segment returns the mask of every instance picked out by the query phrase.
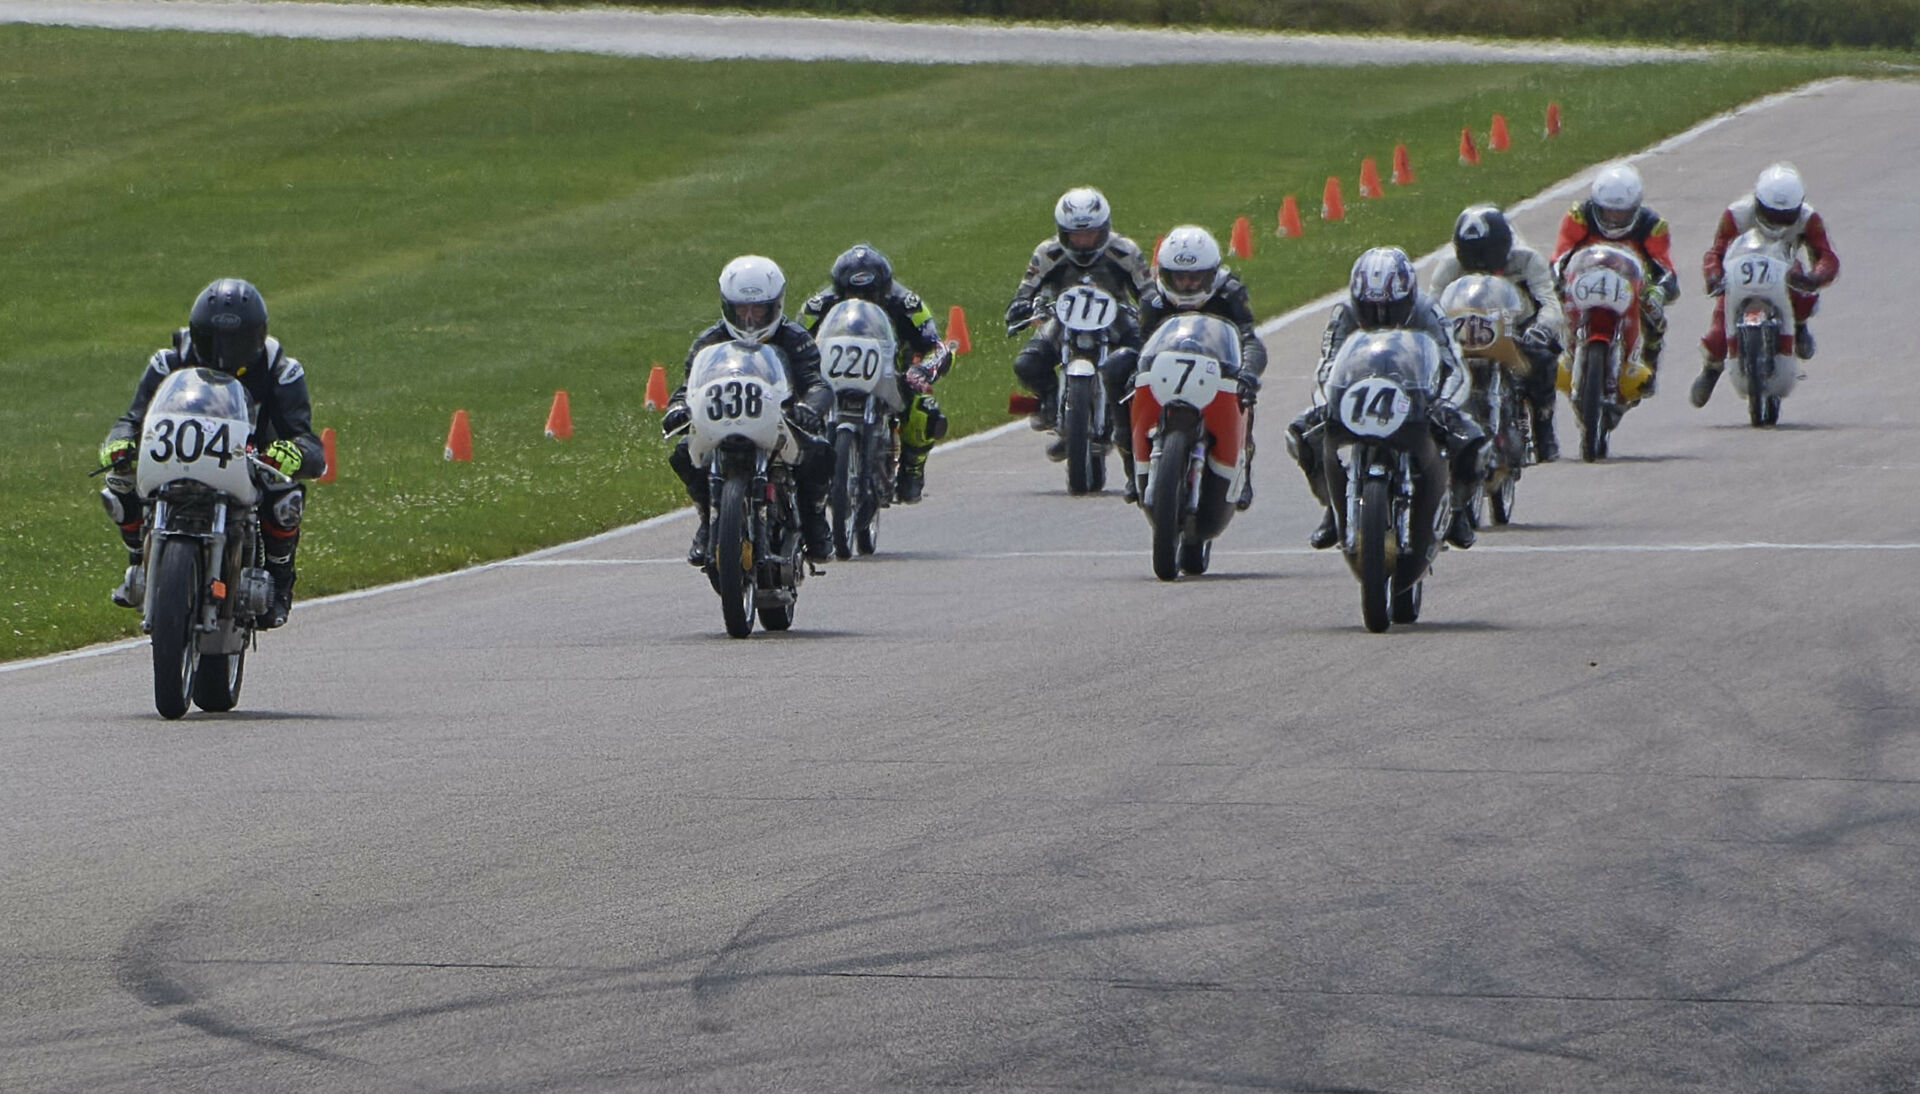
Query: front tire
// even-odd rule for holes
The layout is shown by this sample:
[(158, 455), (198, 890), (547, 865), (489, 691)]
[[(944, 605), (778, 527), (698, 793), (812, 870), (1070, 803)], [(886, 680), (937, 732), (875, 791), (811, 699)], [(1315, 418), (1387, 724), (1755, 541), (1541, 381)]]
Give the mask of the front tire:
[(147, 596), (151, 626), (155, 708), (161, 716), (169, 720), (181, 718), (188, 709), (189, 698), (195, 691), (195, 679), (200, 659), (194, 645), (200, 585), (201, 563), (198, 545), (190, 540), (164, 539), (161, 544)]
[(1584, 358), (1575, 402), (1581, 431), (1581, 456), (1583, 461), (1591, 462), (1604, 457), (1606, 451), (1605, 426), (1605, 378), (1611, 347), (1605, 342), (1589, 342), (1583, 350)]
[(881, 508), (893, 491), (892, 458), (888, 442), (889, 433), (883, 423), (881, 428), (871, 431), (864, 449), (853, 529), (854, 551), (861, 556), (870, 555), (877, 549), (877, 534)]
[(724, 480), (713, 521), (710, 557), (714, 572), (714, 583), (722, 601), (723, 617), (728, 635), (744, 639), (751, 633), (755, 617), (754, 548), (749, 531), (751, 524), (748, 495), (748, 476), (743, 472), (736, 472)]
[(1489, 496), (1491, 518), (1496, 526), (1503, 526), (1509, 524), (1512, 518), (1517, 492), (1517, 478), (1510, 469)]
[(1362, 591), (1362, 615), (1366, 628), (1373, 633), (1384, 633), (1391, 624), (1390, 602), (1392, 574), (1387, 564), (1386, 544), (1393, 533), (1392, 510), (1388, 482), (1383, 479), (1371, 479), (1365, 483), (1362, 494), (1357, 533)]
[(193, 703), (204, 711), (220, 713), (230, 711), (237, 705), (243, 679), (246, 650), (230, 654), (207, 654), (200, 658), (192, 691)]
[(861, 470), (858, 434), (842, 428), (836, 432), (834, 442), (834, 462), (829, 497), (834, 554), (842, 561), (852, 556), (851, 530), (855, 524), (859, 495), (857, 483)]
[(1068, 489), (1070, 494), (1077, 496), (1100, 490), (1104, 485), (1104, 456), (1093, 434), (1095, 400), (1104, 396), (1097, 376), (1072, 376), (1067, 379), (1061, 410), (1061, 430), (1067, 454)]
[(1193, 435), (1184, 429), (1171, 429), (1162, 437), (1160, 452), (1153, 467), (1151, 480), (1153, 540), (1153, 566), (1156, 576), (1163, 581), (1174, 581), (1180, 574), (1181, 538), (1187, 504), (1189, 466), (1194, 442)]

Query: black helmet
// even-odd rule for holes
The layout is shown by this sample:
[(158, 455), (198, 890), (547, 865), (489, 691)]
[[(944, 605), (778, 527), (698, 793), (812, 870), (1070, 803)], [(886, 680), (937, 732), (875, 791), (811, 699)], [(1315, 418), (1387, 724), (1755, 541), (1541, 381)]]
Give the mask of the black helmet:
[(1509, 259), (1513, 241), (1512, 228), (1499, 207), (1489, 204), (1469, 206), (1457, 218), (1453, 232), (1453, 246), (1459, 265), (1466, 272), (1500, 273)]
[(842, 298), (859, 298), (878, 303), (890, 294), (893, 282), (893, 272), (889, 261), (884, 255), (866, 243), (859, 243), (841, 254), (832, 265), (830, 276), (834, 290)]
[(268, 325), (267, 309), (257, 289), (246, 280), (226, 278), (211, 282), (197, 297), (189, 316), (189, 341), (195, 363), (234, 375), (262, 360), (266, 345)]

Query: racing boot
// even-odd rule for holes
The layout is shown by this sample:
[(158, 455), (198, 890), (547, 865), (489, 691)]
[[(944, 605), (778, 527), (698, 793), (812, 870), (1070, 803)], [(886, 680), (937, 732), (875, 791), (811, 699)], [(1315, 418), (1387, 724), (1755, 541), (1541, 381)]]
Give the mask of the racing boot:
[(296, 574), (291, 561), (278, 563), (269, 560), (265, 566), (271, 578), (273, 587), (271, 604), (266, 616), (258, 622), (259, 629), (266, 630), (278, 628), (286, 623), (291, 610), (293, 588), (296, 580)]
[(895, 499), (904, 504), (914, 504), (920, 501), (923, 493), (927, 460), (931, 449), (927, 447), (901, 445), (894, 495)]
[(118, 606), (137, 609), (143, 606), (146, 578), (142, 555), (138, 552), (130, 550), (128, 554), (129, 562), (121, 583), (110, 594), (111, 601)]
[(1253, 439), (1249, 431), (1245, 441), (1246, 448), (1243, 481), (1241, 494), (1235, 501), (1236, 511), (1244, 512), (1251, 507), (1254, 497), (1254, 488), (1252, 478), (1252, 464), (1255, 451)]
[(1462, 550), (1472, 548), (1477, 540), (1477, 534), (1473, 527), (1470, 510), (1463, 506), (1454, 508), (1448, 530), (1445, 537), (1447, 543)]
[(1801, 360), (1807, 360), (1812, 358), (1816, 351), (1815, 343), (1809, 328), (1805, 322), (1796, 322), (1794, 330), (1794, 355)]
[(697, 567), (705, 567), (709, 560), (711, 530), (710, 505), (698, 504), (696, 508), (698, 523), (687, 553), (687, 560), (690, 565)]
[(1704, 365), (1701, 373), (1696, 377), (1691, 386), (1689, 398), (1691, 405), (1696, 408), (1702, 408), (1707, 404), (1723, 370)]
[(1335, 512), (1330, 506), (1323, 510), (1323, 516), (1319, 526), (1310, 534), (1309, 545), (1316, 550), (1324, 550), (1333, 546), (1338, 542), (1339, 536), (1338, 524)]
[(1554, 428), (1554, 403), (1548, 402), (1541, 406), (1536, 406), (1532, 413), (1532, 425), (1535, 460), (1539, 463), (1550, 463), (1559, 460), (1560, 452)]
[(816, 503), (810, 504), (803, 500), (801, 504), (802, 533), (806, 560), (810, 563), (823, 564), (833, 557), (832, 531), (826, 511), (825, 500), (820, 498)]

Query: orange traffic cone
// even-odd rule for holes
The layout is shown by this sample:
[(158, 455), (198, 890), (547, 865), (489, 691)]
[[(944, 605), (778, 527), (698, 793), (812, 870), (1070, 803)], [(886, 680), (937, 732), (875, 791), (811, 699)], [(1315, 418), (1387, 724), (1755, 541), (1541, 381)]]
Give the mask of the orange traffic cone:
[(1335, 176), (1330, 176), (1327, 180), (1323, 194), (1323, 202), (1321, 214), (1323, 220), (1342, 220), (1345, 215), (1344, 205), (1339, 179)]
[(1289, 194), (1284, 197), (1278, 218), (1277, 234), (1282, 237), (1299, 237), (1304, 234), (1296, 199), (1294, 195)]
[(1361, 198), (1379, 198), (1385, 195), (1374, 157), (1365, 157), (1362, 162), (1359, 179), (1358, 190)]
[(1549, 138), (1559, 135), (1561, 127), (1560, 109), (1558, 103), (1550, 102), (1546, 111), (1545, 136)]
[(315, 481), (321, 483), (330, 483), (337, 480), (336, 431), (330, 427), (322, 429), (320, 436), (325, 468)]
[(957, 343), (956, 350), (957, 354), (966, 354), (971, 352), (971, 344), (963, 308), (957, 304), (950, 307), (946, 336), (946, 340)]
[(644, 404), (646, 409), (655, 411), (664, 410), (668, 400), (665, 371), (663, 367), (656, 362), (652, 366), (647, 384)]
[(1240, 216), (1234, 221), (1230, 235), (1229, 254), (1242, 258), (1251, 258), (1253, 254), (1249, 219), (1245, 216)]
[(545, 428), (545, 436), (549, 438), (568, 439), (572, 436), (572, 426), (568, 393), (564, 390), (558, 390), (555, 394)]
[(1147, 256), (1148, 263), (1150, 267), (1157, 270), (1158, 266), (1158, 256), (1165, 239), (1164, 233), (1156, 237), (1152, 250)]
[(1469, 128), (1462, 128), (1459, 151), (1461, 165), (1476, 165), (1481, 161)]
[(453, 415), (444, 451), (444, 459), (450, 461), (470, 462), (472, 458), (472, 442), (468, 416), (464, 409), (457, 409)]
[(1490, 149), (1497, 152), (1509, 151), (1510, 143), (1507, 121), (1503, 114), (1495, 113), (1492, 117), (1489, 144)]
[(1404, 185), (1412, 183), (1415, 179), (1407, 149), (1404, 144), (1396, 144), (1393, 156), (1393, 166), (1391, 180), (1394, 185)]

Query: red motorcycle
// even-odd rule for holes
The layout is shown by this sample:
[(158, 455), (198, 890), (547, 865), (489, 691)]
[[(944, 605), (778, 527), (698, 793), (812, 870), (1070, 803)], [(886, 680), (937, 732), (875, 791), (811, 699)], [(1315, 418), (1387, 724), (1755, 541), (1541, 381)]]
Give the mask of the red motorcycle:
[(1235, 511), (1246, 476), (1248, 415), (1239, 402), (1240, 343), (1237, 328), (1219, 317), (1196, 313), (1177, 316), (1160, 327), (1143, 347), (1133, 393), (1131, 422), (1140, 498), (1153, 529), (1153, 568), (1160, 580), (1173, 581), (1182, 573), (1201, 574), (1209, 567), (1211, 541), (1221, 534)]
[(1628, 409), (1639, 401), (1642, 386), (1652, 373), (1640, 360), (1640, 298), (1646, 274), (1641, 259), (1630, 249), (1608, 244), (1589, 244), (1570, 255), (1561, 276), (1563, 300), (1570, 332), (1571, 364), (1560, 373), (1558, 386), (1569, 394), (1581, 435), (1581, 458), (1589, 462), (1607, 457), (1609, 436)]

